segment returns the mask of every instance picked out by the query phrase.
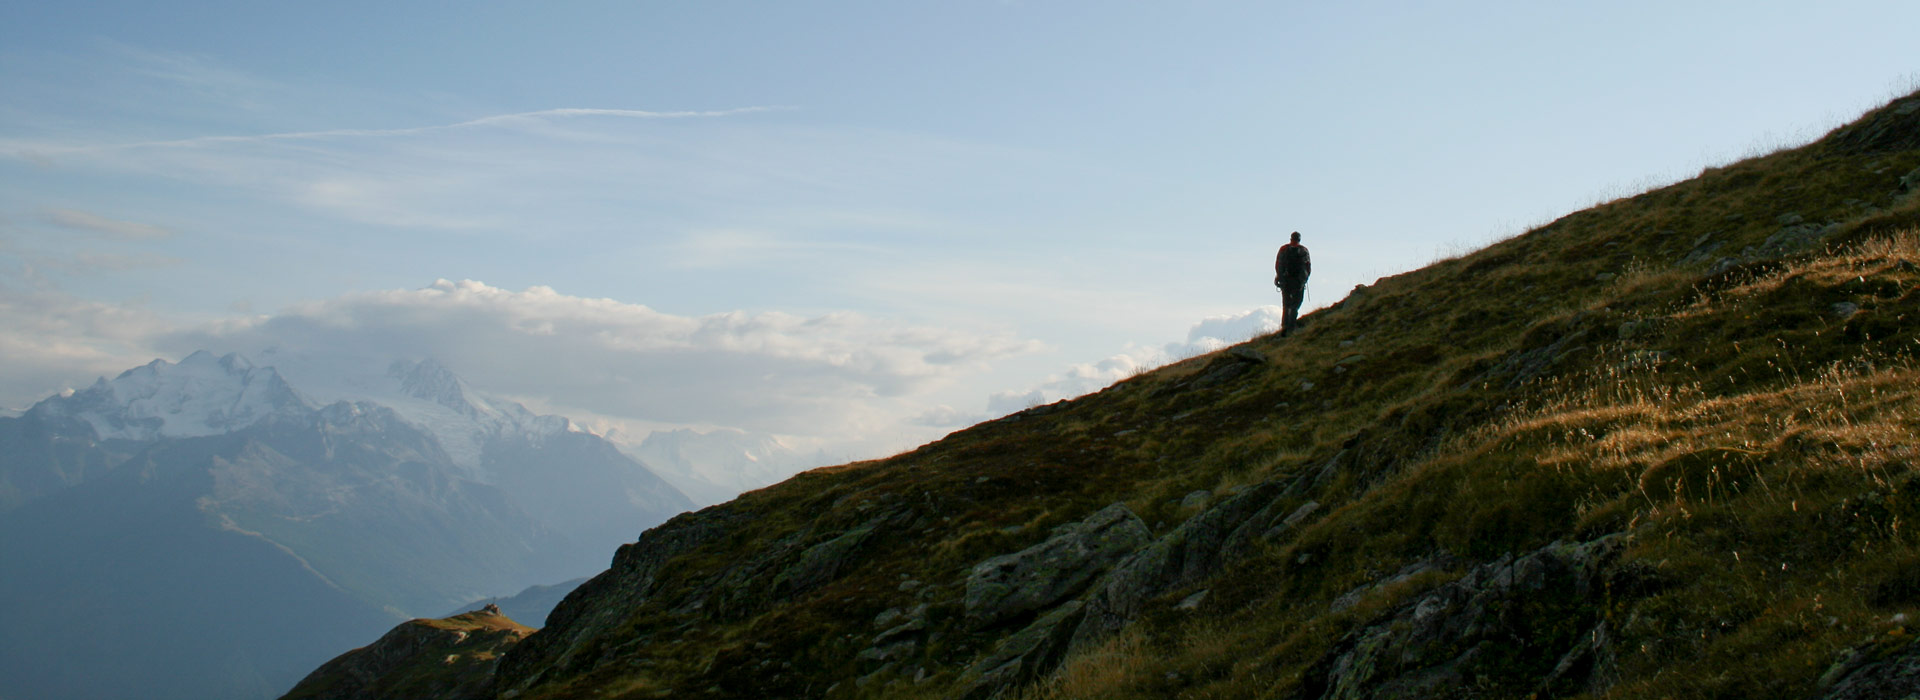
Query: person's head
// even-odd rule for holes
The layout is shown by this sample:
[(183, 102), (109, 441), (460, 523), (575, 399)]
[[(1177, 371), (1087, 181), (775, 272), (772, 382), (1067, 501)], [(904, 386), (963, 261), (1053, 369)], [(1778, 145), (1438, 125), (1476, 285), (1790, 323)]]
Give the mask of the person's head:
[(1299, 243), (1301, 239), (1301, 234), (1297, 231), (1292, 233), (1290, 238), (1292, 243)]

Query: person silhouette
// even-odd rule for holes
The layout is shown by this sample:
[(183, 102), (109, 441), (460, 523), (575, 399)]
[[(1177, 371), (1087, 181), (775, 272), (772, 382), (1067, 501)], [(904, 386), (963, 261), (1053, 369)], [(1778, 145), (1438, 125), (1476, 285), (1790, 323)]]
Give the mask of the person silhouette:
[(1283, 337), (1289, 335), (1298, 325), (1298, 310), (1303, 300), (1305, 284), (1311, 272), (1311, 260), (1307, 248), (1300, 243), (1301, 235), (1298, 231), (1291, 233), (1290, 242), (1282, 246), (1276, 255), (1274, 284), (1282, 294), (1283, 310), (1281, 333)]

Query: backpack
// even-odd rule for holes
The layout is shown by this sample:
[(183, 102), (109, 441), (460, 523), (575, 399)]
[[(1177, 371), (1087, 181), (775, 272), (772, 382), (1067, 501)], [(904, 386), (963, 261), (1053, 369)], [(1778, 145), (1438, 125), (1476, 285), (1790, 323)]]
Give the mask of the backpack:
[(1307, 276), (1308, 255), (1304, 246), (1298, 244), (1290, 243), (1283, 246), (1279, 252), (1278, 275), (1283, 280), (1297, 283), (1304, 282)]

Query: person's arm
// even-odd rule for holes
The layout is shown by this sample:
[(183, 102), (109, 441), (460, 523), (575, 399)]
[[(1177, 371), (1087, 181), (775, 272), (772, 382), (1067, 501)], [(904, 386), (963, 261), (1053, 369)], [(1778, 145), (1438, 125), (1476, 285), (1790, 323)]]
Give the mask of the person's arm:
[(1303, 281), (1311, 275), (1311, 258), (1308, 250), (1302, 247), (1300, 251), (1302, 266), (1302, 271)]
[(1275, 274), (1274, 283), (1276, 287), (1281, 286), (1282, 272), (1282, 265), (1285, 254), (1284, 246), (1276, 255), (1275, 266)]

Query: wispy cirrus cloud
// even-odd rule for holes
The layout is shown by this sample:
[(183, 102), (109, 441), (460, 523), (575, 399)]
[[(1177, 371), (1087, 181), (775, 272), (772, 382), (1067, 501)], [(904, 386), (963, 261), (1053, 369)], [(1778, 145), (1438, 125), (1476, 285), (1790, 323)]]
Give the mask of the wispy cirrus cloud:
[[(662, 147), (638, 122), (718, 118), (784, 109), (777, 107), (746, 107), (737, 109), (684, 111), (584, 108), (561, 108), (491, 115), (442, 124), (388, 129), (331, 129), (104, 143), (64, 138), (0, 139), (0, 162), (10, 157), (41, 169), (134, 174), (158, 182), (185, 182), (195, 186), (212, 186), (271, 206), (289, 203), (355, 223), (421, 230), (521, 230), (555, 221), (555, 212), (586, 211), (563, 200), (589, 198), (599, 207), (639, 191), (672, 202), (688, 198), (667, 193), (672, 188), (702, 187), (721, 178), (698, 175), (709, 163), (700, 156)], [(96, 215), (62, 210), (44, 216), (50, 222), (79, 229), (133, 231)], [(617, 143), (632, 136), (642, 143)], [(658, 184), (634, 182), (639, 177)]]
[(258, 110), (265, 107), (270, 95), (281, 91), (281, 86), (272, 81), (225, 64), (207, 55), (142, 47), (108, 39), (96, 39), (97, 43), (119, 58), (114, 67), (150, 82), (198, 96), (202, 100), (244, 110)]
[(42, 211), (42, 218), (47, 222), (63, 228), (90, 232), (124, 240), (147, 240), (167, 238), (175, 234), (172, 230), (158, 225), (115, 219), (83, 210), (60, 208), (47, 208)]
[(239, 135), (213, 135), (176, 139), (154, 140), (107, 144), (34, 144), (15, 142), (8, 144), (16, 157), (42, 159), (63, 154), (90, 153), (153, 148), (186, 148), (205, 146), (346, 138), (397, 137), (461, 129), (539, 124), (558, 119), (601, 117), (654, 120), (671, 119), (716, 118), (763, 112), (792, 110), (796, 108), (776, 106), (752, 106), (740, 108), (717, 110), (660, 111), (596, 108), (557, 108), (486, 116), (452, 123), (411, 127), (376, 129), (350, 128)]

